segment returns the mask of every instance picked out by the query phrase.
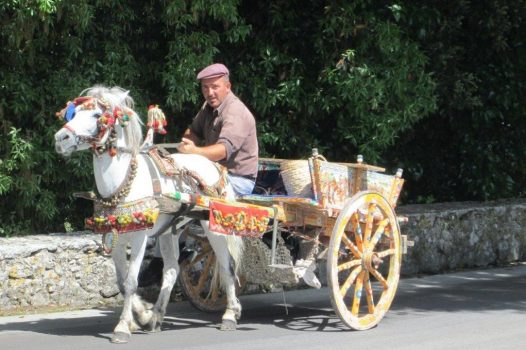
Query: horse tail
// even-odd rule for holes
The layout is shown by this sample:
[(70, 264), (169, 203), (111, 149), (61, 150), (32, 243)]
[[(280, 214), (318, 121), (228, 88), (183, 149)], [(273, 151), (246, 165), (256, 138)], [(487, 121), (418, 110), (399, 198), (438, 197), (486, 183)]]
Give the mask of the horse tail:
[(233, 236), (227, 236), (227, 244), (230, 255), (233, 260), (234, 264), (234, 274), (237, 276), (239, 272), (242, 265), (242, 261), (244, 249), (244, 241), (241, 237), (232, 235)]
[[(224, 254), (223, 252), (213, 249), (216, 256), (214, 271), (211, 282), (212, 286), (220, 286), (222, 290), (227, 290), (229, 283), (227, 276), (229, 276), (233, 278), (235, 282), (239, 283), (239, 275), (242, 271), (242, 261), (244, 249), (244, 241), (241, 237), (232, 235), (226, 235), (210, 232), (209, 241), (213, 240), (216, 242), (221, 241), (223, 242), (222, 246), (228, 249), (228, 257), (222, 256), (218, 256)], [(223, 267), (228, 272), (226, 277), (221, 272)], [(223, 263), (221, 267), (220, 259)]]

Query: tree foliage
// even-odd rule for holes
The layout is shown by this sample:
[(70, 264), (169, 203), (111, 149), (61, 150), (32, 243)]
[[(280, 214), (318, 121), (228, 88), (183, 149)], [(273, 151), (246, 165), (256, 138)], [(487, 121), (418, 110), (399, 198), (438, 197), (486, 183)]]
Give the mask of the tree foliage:
[(475, 2), (355, 1), (324, 1), (160, 0), (145, 1), (99, 0), (6, 0), (0, 3), (0, 127), (4, 136), (0, 141), (0, 234), (64, 230), (64, 222), (78, 230), (84, 217), (90, 215), (90, 203), (74, 201), (71, 192), (93, 188), (90, 154), (77, 154), (66, 160), (55, 155), (52, 136), (60, 126), (53, 113), (86, 88), (96, 84), (119, 85), (129, 90), (143, 116), (149, 103), (161, 104), (169, 118), (169, 134), (159, 142), (177, 140), (203, 100), (194, 77), (197, 71), (211, 62), (223, 62), (231, 69), (234, 92), (242, 98), (257, 117), (261, 155), (285, 158), (304, 158), (315, 146), (330, 160), (352, 161), (359, 152), (368, 162), (404, 168), (408, 184), (405, 202), (441, 200), (497, 198), (523, 194), (525, 169), (521, 162), (524, 155), (524, 108), (520, 101), (524, 91), (524, 0)]
[(526, 105), (522, 103), (526, 90), (526, 53), (524, 44), (526, 12), (526, 2), (497, 0), (480, 2), (464, 1), (419, 3), (406, 7), (403, 20), (410, 36), (414, 38), (425, 55), (430, 58), (428, 68), (433, 73), (438, 99), (438, 110), (421, 121), (407, 133), (402, 135), (399, 142), (386, 157), (406, 166), (412, 201), (486, 200), (499, 198), (522, 197), (526, 194), (526, 167), (522, 161), (525, 155)]

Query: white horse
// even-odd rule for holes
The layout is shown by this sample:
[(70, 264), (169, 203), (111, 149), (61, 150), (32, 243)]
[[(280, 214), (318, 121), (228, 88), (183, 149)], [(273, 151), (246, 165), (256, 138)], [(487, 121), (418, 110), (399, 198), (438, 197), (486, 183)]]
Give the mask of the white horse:
[[(58, 114), (68, 122), (55, 135), (55, 148), (59, 154), (69, 157), (73, 152), (91, 149), (93, 153), (93, 166), (98, 196), (95, 200), (95, 208), (106, 214), (105, 218), (94, 216), (95, 224), (117, 227), (132, 227), (131, 233), (119, 231), (117, 243), (112, 252), (112, 258), (115, 264), (118, 286), (124, 297), (124, 303), (120, 320), (115, 328), (111, 341), (115, 343), (127, 343), (130, 339), (131, 333), (139, 328), (149, 331), (160, 331), (171, 291), (179, 273), (178, 259), (179, 255), (178, 234), (174, 235), (168, 229), (174, 222), (175, 214), (157, 214), (153, 204), (158, 186), (152, 185), (152, 176), (159, 183), (162, 193), (195, 191), (195, 185), (187, 178), (174, 179), (163, 175), (157, 168), (150, 166), (147, 153), (140, 151), (144, 148), (140, 117), (133, 110), (133, 100), (128, 96), (128, 92), (116, 87), (110, 88), (96, 86), (82, 92), (79, 96)], [(242, 240), (238, 237), (227, 236), (210, 232), (205, 221), (201, 223), (217, 258), (220, 281), (227, 297), (227, 308), (222, 318), (221, 330), (234, 330), (241, 313), (241, 306), (235, 294), (236, 275), (233, 267), (241, 255)], [(161, 291), (154, 306), (144, 303), (136, 293), (138, 284), (137, 279), (148, 237), (159, 235), (159, 239), (164, 265)], [(211, 161), (199, 155), (175, 154), (171, 156), (179, 167), (198, 173), (208, 186), (216, 184), (221, 174)], [(135, 210), (142, 211), (141, 217), (135, 217), (132, 223), (125, 219)], [(226, 184), (226, 198), (234, 199), (232, 187)], [(129, 262), (127, 258), (127, 245), (131, 245)]]

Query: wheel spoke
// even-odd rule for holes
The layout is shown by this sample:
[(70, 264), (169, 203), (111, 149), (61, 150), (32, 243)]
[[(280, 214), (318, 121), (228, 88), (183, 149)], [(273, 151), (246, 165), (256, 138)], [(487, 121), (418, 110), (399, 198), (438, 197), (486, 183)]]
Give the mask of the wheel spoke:
[(385, 229), (385, 233), (386, 237), (389, 237), (387, 238), (392, 239), (392, 233), (391, 226), (387, 226)]
[(368, 308), (368, 312), (372, 314), (373, 313), (375, 312), (374, 298), (370, 279), (369, 274), (370, 273), (366, 272), (365, 281), (365, 288)]
[(368, 208), (367, 214), (365, 231), (363, 240), (367, 243), (370, 239), (374, 218), (374, 212), (376, 209), (376, 203), (371, 203)]
[(384, 289), (384, 290), (388, 289), (388, 284), (384, 277), (381, 275), (379, 271), (373, 268), (373, 269), (369, 271), (382, 285)]
[(351, 222), (353, 226), (353, 230), (356, 240), (356, 244), (359, 250), (363, 252), (363, 245), (361, 228), (359, 222), (359, 217), (358, 212), (355, 212), (351, 217)]
[(355, 280), (358, 275), (362, 270), (362, 268), (363, 267), (359, 266), (354, 270), (353, 270), (351, 274), (348, 277), (343, 285), (341, 286), (340, 291), (341, 296), (344, 297), (347, 293), (348, 290)]
[(391, 255), (395, 254), (395, 250), (396, 249), (392, 248), (376, 253), (376, 254), (380, 259), (385, 257)]
[[(211, 301), (216, 301), (219, 297), (219, 286), (217, 283), (211, 283), (210, 288), (211, 289), (208, 296)], [(212, 281), (213, 282), (213, 278)]]
[(361, 271), (356, 281), (355, 290), (353, 298), (353, 303), (351, 312), (354, 316), (358, 315), (361, 299), (361, 296), (363, 288), (363, 283), (365, 271)]
[(345, 232), (342, 236), (342, 240), (344, 243), (351, 251), (356, 258), (361, 258), (362, 254), (361, 253), (353, 242), (347, 237), (346, 233)]
[(209, 273), (211, 265), (215, 257), (213, 255), (209, 255), (204, 266), (200, 276), (199, 279), (198, 284), (196, 287), (198, 291), (204, 290), (203, 289), (206, 282), (209, 277)]
[(389, 223), (389, 219), (387, 218), (385, 219), (384, 219), (379, 223), (377, 228), (370, 242), (369, 247), (372, 251), (384, 233), (385, 229), (385, 228)]
[(355, 266), (357, 266), (361, 264), (361, 259), (356, 259), (358, 260), (352, 260), (347, 262), (340, 265), (338, 265), (338, 272), (349, 269)]

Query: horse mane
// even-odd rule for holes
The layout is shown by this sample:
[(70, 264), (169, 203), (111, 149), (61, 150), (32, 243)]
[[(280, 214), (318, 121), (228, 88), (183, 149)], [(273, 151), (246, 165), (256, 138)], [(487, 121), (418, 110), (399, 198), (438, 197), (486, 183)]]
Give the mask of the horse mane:
[(119, 107), (123, 110), (130, 111), (129, 115), (130, 119), (128, 124), (123, 130), (128, 146), (133, 150), (138, 150), (143, 141), (142, 122), (139, 116), (135, 111), (134, 101), (132, 97), (129, 96), (129, 91), (125, 90), (120, 87), (116, 86), (110, 88), (100, 85), (96, 85), (81, 92), (80, 96), (91, 96), (98, 99), (105, 99), (110, 105), (112, 111), (115, 107)]

